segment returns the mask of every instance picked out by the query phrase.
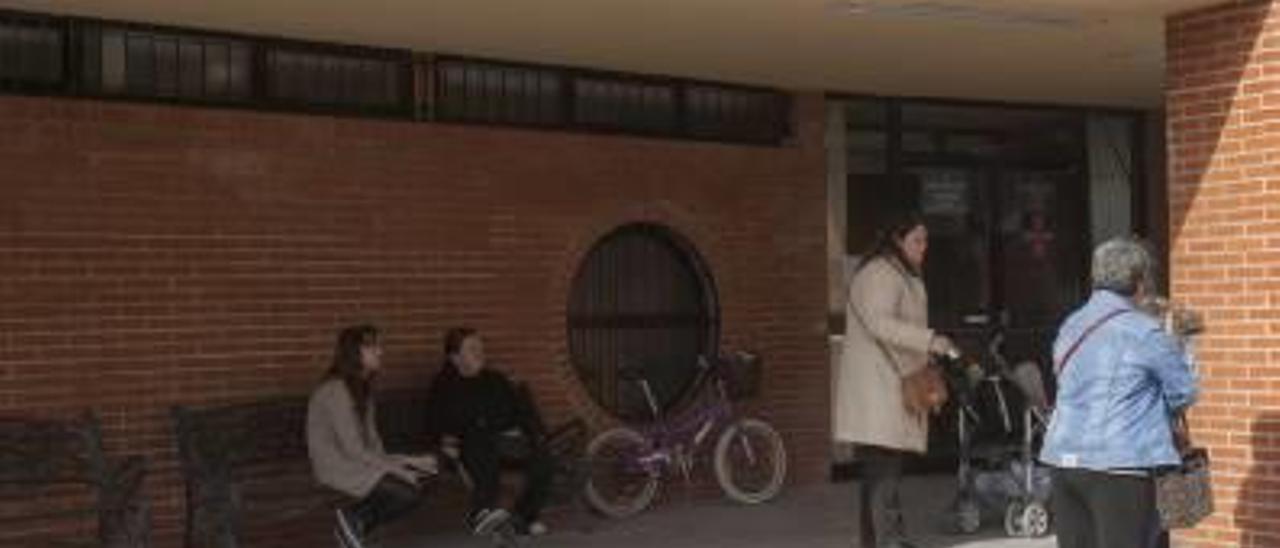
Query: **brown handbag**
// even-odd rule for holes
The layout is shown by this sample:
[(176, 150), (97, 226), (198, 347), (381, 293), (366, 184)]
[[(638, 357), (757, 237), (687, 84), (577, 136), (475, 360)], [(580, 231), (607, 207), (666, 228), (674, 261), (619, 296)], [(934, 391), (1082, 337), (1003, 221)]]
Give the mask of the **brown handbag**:
[[(931, 363), (927, 363), (922, 367), (901, 377), (901, 387), (903, 403), (908, 412), (915, 414), (924, 414), (939, 411), (948, 399), (947, 386), (941, 372), (940, 368)], [(854, 315), (867, 331), (869, 336), (891, 364), (900, 372), (901, 368), (893, 355), (884, 344), (871, 333), (864, 320), (855, 311)]]
[[(947, 386), (939, 367), (927, 362), (923, 367), (901, 376), (901, 388), (903, 404), (907, 411), (914, 414), (924, 414), (939, 411), (948, 399)], [(849, 306), (853, 314), (888, 361), (901, 375), (902, 367), (884, 344), (874, 336), (864, 319), (858, 314), (853, 306)]]
[(902, 378), (902, 389), (904, 405), (910, 412), (917, 414), (937, 412), (947, 402), (948, 396), (947, 387), (939, 367), (930, 363), (916, 371), (907, 375)]

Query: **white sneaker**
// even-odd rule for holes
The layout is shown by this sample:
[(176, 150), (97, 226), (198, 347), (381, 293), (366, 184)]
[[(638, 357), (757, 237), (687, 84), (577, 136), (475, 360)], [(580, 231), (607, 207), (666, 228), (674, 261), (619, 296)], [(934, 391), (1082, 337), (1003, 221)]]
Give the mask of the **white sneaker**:
[(525, 526), (525, 533), (530, 536), (542, 536), (548, 534), (548, 527), (543, 522), (535, 520)]

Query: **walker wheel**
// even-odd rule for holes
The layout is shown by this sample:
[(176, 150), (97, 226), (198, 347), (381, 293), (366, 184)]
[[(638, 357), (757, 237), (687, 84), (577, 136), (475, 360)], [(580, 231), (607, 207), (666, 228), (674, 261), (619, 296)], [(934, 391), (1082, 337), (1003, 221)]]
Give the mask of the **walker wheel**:
[(962, 500), (957, 503), (953, 516), (955, 529), (962, 534), (972, 534), (978, 531), (981, 525), (981, 521), (980, 510), (977, 504), (971, 500)]
[(1032, 501), (1025, 505), (1022, 515), (1023, 534), (1028, 537), (1036, 538), (1048, 535), (1050, 530), (1050, 515), (1048, 510), (1043, 503), (1036, 501)]
[(1020, 501), (1014, 501), (1007, 504), (1004, 519), (1004, 528), (1007, 536), (1014, 537), (1024, 537), (1026, 529), (1024, 521), (1024, 515), (1025, 505)]

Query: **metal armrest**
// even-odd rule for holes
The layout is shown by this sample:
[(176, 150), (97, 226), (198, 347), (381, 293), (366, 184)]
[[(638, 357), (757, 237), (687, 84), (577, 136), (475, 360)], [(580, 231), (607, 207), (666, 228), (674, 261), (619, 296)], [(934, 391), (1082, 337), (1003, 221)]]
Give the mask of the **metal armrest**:
[(99, 535), (103, 545), (112, 548), (144, 548), (150, 545), (150, 505), (141, 492), (146, 472), (146, 459), (139, 456), (130, 456), (107, 464), (106, 476), (102, 479), (101, 489), (102, 503)]

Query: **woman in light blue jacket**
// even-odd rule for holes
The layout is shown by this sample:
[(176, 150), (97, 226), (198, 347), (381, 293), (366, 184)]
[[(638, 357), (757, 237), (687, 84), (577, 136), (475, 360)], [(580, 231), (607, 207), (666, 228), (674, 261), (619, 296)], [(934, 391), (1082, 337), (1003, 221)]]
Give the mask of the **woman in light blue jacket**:
[(1116, 238), (1103, 243), (1094, 251), (1091, 277), (1094, 291), (1087, 302), (1064, 321), (1053, 347), (1059, 386), (1055, 409), (1040, 456), (1042, 461), (1054, 467), (1053, 500), (1059, 548), (1144, 548), (1156, 546), (1161, 533), (1155, 502), (1154, 472), (1157, 468), (1181, 463), (1172, 435), (1171, 418), (1194, 402), (1198, 389), (1190, 358), (1179, 340), (1164, 330), (1159, 320), (1137, 306), (1151, 295), (1156, 263), (1146, 246), (1131, 238)]

